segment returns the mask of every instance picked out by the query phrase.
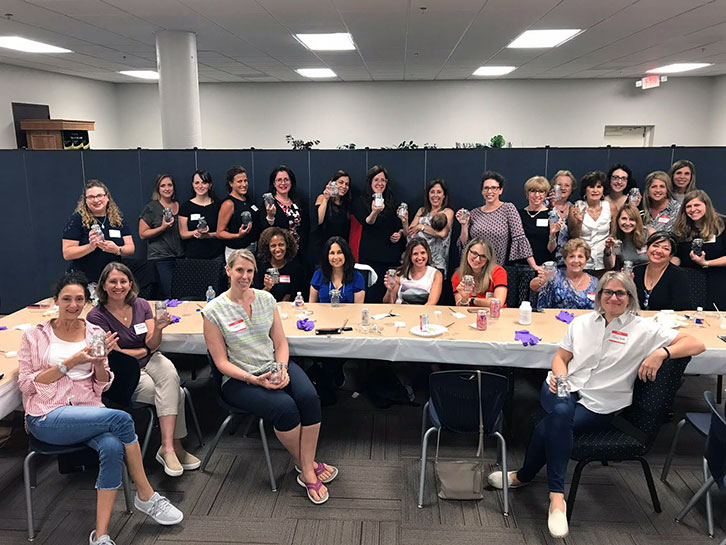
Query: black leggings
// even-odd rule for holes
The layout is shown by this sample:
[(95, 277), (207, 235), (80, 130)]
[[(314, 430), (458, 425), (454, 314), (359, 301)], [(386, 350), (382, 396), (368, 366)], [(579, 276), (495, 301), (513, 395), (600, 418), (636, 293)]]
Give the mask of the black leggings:
[(230, 379), (222, 386), (222, 392), (225, 400), (232, 405), (250, 413), (272, 422), (275, 429), (282, 432), (290, 431), (299, 425), (309, 426), (321, 423), (321, 411), (320, 402), (316, 390), (303, 370), (291, 360), (288, 367), (289, 383), (284, 389), (270, 390), (235, 379)]

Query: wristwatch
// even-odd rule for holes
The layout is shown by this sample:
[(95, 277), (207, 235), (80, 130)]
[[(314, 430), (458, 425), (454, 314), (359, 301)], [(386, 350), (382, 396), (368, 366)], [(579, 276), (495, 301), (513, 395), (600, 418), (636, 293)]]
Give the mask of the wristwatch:
[(468, 301), (468, 306), (473, 306), (474, 302), (476, 299), (476, 297), (475, 296), (471, 296)]
[(65, 375), (68, 371), (68, 367), (63, 363), (62, 362), (58, 364), (57, 363), (57, 367), (60, 372)]

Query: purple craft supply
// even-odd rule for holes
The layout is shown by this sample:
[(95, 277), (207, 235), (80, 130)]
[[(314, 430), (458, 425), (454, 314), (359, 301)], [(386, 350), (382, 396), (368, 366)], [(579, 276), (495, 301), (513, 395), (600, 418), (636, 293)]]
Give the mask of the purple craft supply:
[(515, 341), (521, 341), (524, 346), (532, 346), (538, 343), (542, 339), (532, 334), (527, 330), (520, 330), (515, 332)]
[(181, 322), (181, 317), (175, 315), (171, 315), (171, 323), (178, 323), (180, 320)]
[(568, 324), (571, 323), (575, 316), (571, 313), (563, 310), (557, 316), (556, 314), (556, 319)]
[(181, 303), (181, 301), (177, 299), (168, 299), (164, 302), (166, 302), (167, 307), (171, 308), (179, 306)]
[(304, 318), (304, 319), (297, 320), (296, 324), (298, 329), (306, 331), (310, 331), (314, 329), (314, 322), (308, 318)]
[(6, 330), (8, 329), (7, 326), (0, 326), (0, 330)]

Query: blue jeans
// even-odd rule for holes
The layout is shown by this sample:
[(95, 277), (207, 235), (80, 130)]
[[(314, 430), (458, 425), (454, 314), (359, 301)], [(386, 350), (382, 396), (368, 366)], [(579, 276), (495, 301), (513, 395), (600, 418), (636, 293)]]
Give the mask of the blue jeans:
[(30, 433), (39, 440), (51, 444), (64, 446), (84, 443), (99, 453), (99, 472), (95, 487), (100, 490), (118, 489), (122, 483), (122, 465), (124, 461), (124, 446), (132, 444), (138, 440), (136, 435), (133, 421), (130, 415), (124, 411), (100, 407), (64, 406), (55, 409), (43, 416), (27, 416), (27, 423)]
[(288, 385), (284, 389), (270, 390), (260, 386), (252, 385), (240, 380), (230, 379), (223, 384), (222, 391), (225, 400), (230, 404), (252, 414), (259, 416), (273, 423), (275, 429), (282, 432), (290, 431), (299, 425), (308, 426), (320, 423), (322, 418), (319, 398), (315, 389), (305, 372), (294, 362), (289, 362), (288, 369), (290, 380)]
[(158, 279), (157, 292), (158, 297), (163, 300), (171, 297), (171, 291), (172, 277), (176, 258), (167, 258), (163, 259), (157, 259), (152, 261), (155, 265)]
[(573, 445), (573, 435), (607, 428), (611, 423), (615, 413), (605, 414), (594, 413), (578, 403), (578, 393), (572, 393), (568, 398), (559, 398), (549, 390), (549, 385), (545, 380), (541, 392), (541, 403), (547, 414), (536, 427), (527, 450), (523, 466), (517, 473), (518, 481), (527, 482), (532, 480), (542, 467), (546, 464), (550, 492), (564, 493), (564, 481)]

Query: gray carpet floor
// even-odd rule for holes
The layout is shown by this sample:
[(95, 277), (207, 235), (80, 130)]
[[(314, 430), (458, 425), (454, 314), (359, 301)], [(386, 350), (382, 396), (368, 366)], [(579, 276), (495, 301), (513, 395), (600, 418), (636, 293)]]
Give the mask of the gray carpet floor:
[[(704, 442), (693, 430), (684, 430), (667, 485), (657, 479), (677, 422), (686, 410), (705, 410), (702, 392), (715, 386), (714, 377), (688, 377), (678, 394), (673, 421), (664, 426), (649, 457), (664, 512), (655, 513), (638, 463), (592, 464), (583, 474), (569, 536), (564, 540), (551, 539), (546, 528), (547, 494), (544, 472), (532, 485), (511, 492), (511, 517), (501, 515), (501, 494), (489, 489), (481, 501), (445, 501), (437, 498), (431, 463), (428, 467), (424, 509), (416, 508), (419, 463), (421, 407), (395, 406), (386, 410), (373, 408), (364, 396), (352, 397), (350, 390), (340, 392), (338, 404), (325, 408), (318, 458), (341, 468), (339, 478), (330, 485), (330, 500), (322, 507), (311, 504), (296, 481), (293, 465), (269, 428), (268, 433), (278, 490), (271, 492), (256, 426), (246, 435), (244, 422), (234, 435), (224, 435), (206, 472), (188, 472), (180, 478), (167, 477), (152, 457), (159, 440), (152, 441), (146, 467), (152, 484), (183, 510), (186, 519), (178, 526), (163, 528), (139, 513), (125, 514), (122, 494), (118, 495), (110, 531), (118, 545), (275, 544), (287, 545), (340, 544), (363, 545), (498, 544), (642, 545), (715, 543), (706, 536), (705, 505), (699, 505), (678, 525), (673, 518), (703, 482), (701, 463)], [(33, 492), (38, 544), (85, 545), (95, 520), (95, 472), (60, 475), (54, 462), (46, 461), (38, 466), (38, 488)], [(23, 448), (0, 448), (0, 545), (27, 543), (22, 473)], [(511, 468), (522, 462), (528, 431), (527, 416), (537, 403), (537, 381), (517, 380), (513, 426), (507, 435)], [(208, 443), (224, 416), (215, 406), (212, 393), (203, 378), (189, 383)], [(442, 436), (441, 454), (448, 457), (469, 456), (476, 450), (476, 437)], [(726, 527), (726, 494), (715, 491), (716, 543), (722, 541)], [(419, 375), (415, 387), (421, 401), (426, 399), (425, 376)], [(497, 444), (488, 440), (486, 456), (494, 469)], [(187, 440), (190, 451), (198, 448), (192, 435)]]

